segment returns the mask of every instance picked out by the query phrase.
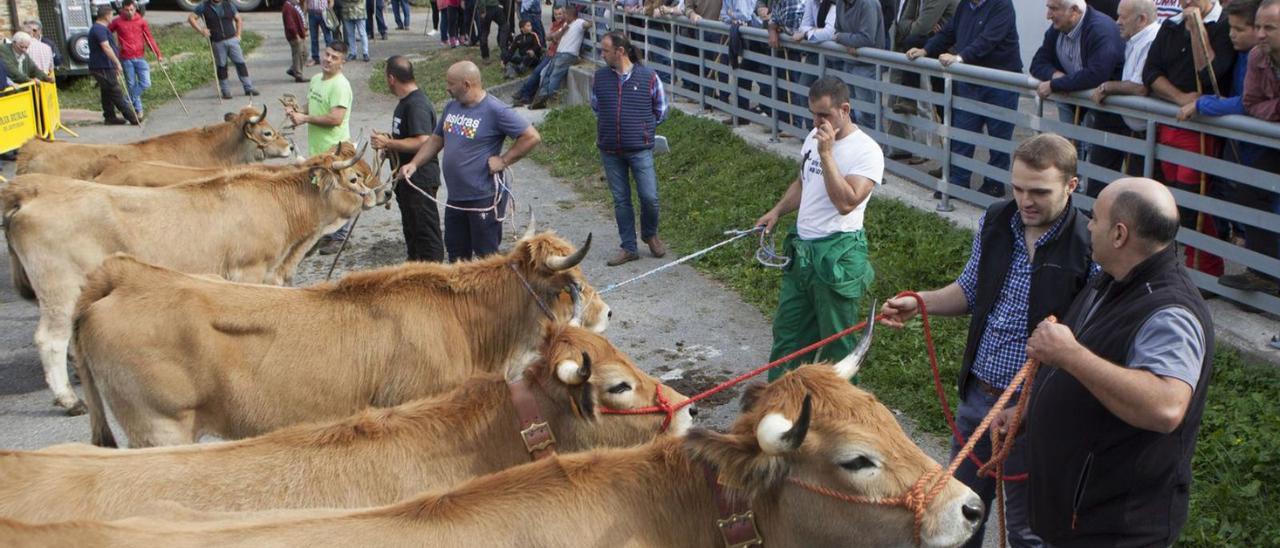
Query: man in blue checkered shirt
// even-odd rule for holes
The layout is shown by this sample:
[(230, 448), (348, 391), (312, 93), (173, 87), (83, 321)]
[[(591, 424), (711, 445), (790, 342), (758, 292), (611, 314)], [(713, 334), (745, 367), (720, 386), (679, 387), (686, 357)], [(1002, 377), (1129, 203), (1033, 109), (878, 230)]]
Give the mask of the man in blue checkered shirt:
[[(961, 434), (967, 440), (1025, 361), (1029, 328), (1050, 315), (1062, 315), (1097, 268), (1091, 259), (1091, 242), (1086, 217), (1071, 206), (1071, 196), (1078, 184), (1075, 146), (1061, 136), (1043, 133), (1020, 144), (1013, 155), (1012, 182), (1015, 199), (997, 201), (987, 209), (973, 242), (971, 257), (957, 281), (941, 289), (920, 293), (930, 314), (945, 316), (971, 315), (971, 321), (959, 381), (960, 404), (955, 417)], [(1023, 482), (1007, 482), (1005, 486), (1009, 539), (1012, 546), (1041, 546), (1041, 541), (1031, 532), (1027, 519), (1027, 490)], [(989, 508), (996, 492), (994, 478), (977, 476), (978, 466), (966, 459), (955, 476), (977, 492)], [(881, 311), (884, 324), (899, 328), (917, 312), (917, 301), (904, 297), (887, 301)], [(1026, 470), (1021, 437), (1005, 464), (1005, 475), (1018, 475)], [(990, 441), (984, 435), (972, 453), (985, 462), (991, 455)], [(984, 539), (981, 527), (966, 546), (980, 547)], [(966, 440), (953, 439), (953, 457)]]

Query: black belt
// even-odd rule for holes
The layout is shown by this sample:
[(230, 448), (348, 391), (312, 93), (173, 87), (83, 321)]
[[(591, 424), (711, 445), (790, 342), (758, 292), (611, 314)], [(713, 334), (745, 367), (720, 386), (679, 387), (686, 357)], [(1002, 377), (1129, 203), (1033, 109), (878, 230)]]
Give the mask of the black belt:
[(1005, 389), (998, 388), (984, 381), (975, 375), (973, 376), (973, 380), (980, 391), (990, 396), (997, 397), (1001, 396)]

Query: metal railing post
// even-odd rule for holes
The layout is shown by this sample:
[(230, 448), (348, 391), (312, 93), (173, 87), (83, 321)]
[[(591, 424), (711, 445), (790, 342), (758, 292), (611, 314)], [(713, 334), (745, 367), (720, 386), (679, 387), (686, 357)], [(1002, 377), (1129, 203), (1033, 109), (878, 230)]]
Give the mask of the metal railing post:
[(1147, 127), (1145, 138), (1145, 143), (1146, 153), (1144, 157), (1143, 173), (1143, 177), (1149, 178), (1153, 178), (1155, 163), (1155, 158), (1157, 151), (1157, 125), (1155, 121), (1149, 119), (1146, 121)]
[(956, 208), (950, 202), (949, 190), (947, 185), (950, 177), (952, 154), (951, 140), (954, 138), (951, 131), (954, 105), (953, 81), (949, 74), (944, 77), (944, 125), (945, 137), (942, 141), (945, 153), (943, 157), (942, 177), (938, 184), (941, 199), (935, 209), (941, 212), (950, 212)]

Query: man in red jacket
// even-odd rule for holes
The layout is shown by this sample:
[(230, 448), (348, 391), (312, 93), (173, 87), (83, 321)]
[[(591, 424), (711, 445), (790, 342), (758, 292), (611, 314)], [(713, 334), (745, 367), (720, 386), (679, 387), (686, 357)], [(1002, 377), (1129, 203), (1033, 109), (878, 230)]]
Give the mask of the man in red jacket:
[(295, 82), (305, 82), (309, 81), (301, 75), (307, 58), (306, 41), (307, 31), (302, 8), (299, 4), (299, 0), (287, 0), (281, 10), (286, 38), (291, 48), (291, 67), (285, 72), (294, 78)]
[(145, 57), (145, 50), (149, 46), (159, 62), (163, 63), (163, 57), (144, 17), (138, 12), (136, 0), (123, 0), (118, 16), (112, 20), (108, 27), (110, 31), (116, 34), (120, 48), (120, 59), (126, 80), (127, 90), (134, 109), (139, 119), (143, 118), (142, 93), (151, 86), (149, 65)]

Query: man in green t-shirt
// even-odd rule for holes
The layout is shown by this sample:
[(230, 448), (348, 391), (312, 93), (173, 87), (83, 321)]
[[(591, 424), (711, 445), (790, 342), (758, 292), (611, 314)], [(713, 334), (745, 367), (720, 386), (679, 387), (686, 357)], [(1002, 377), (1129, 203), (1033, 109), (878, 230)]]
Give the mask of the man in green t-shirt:
[[(335, 41), (327, 44), (322, 57), (322, 72), (310, 79), (307, 105), (303, 111), (287, 109), (286, 114), (294, 126), (307, 124), (308, 154), (312, 156), (325, 152), (342, 142), (350, 140), (349, 121), (353, 98), (352, 89), (348, 79), (341, 73), (348, 49), (347, 43)], [(336, 253), (348, 235), (349, 224), (323, 239), (318, 246), (320, 253), (326, 255)]]

